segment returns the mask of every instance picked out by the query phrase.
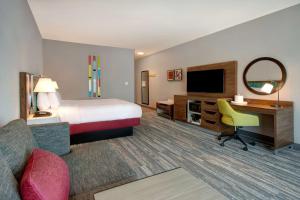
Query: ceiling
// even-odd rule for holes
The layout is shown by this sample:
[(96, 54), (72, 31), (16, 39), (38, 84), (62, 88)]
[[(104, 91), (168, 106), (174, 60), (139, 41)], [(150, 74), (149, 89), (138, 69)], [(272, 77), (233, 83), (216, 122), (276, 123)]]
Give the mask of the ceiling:
[(300, 3), (300, 0), (28, 0), (30, 6), (43, 38), (57, 40), (98, 45), (135, 49), (137, 53), (139, 51), (145, 52), (145, 56), (177, 45), (233, 26)]

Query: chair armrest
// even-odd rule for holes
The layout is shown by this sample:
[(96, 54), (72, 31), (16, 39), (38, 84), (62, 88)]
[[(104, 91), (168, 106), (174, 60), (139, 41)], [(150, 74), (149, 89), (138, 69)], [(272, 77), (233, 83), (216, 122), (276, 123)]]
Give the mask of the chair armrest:
[(54, 123), (35, 125), (31, 125), (30, 127), (32, 131), (34, 137), (40, 149), (41, 148), (50, 151), (58, 155), (62, 155), (66, 154), (70, 152), (70, 141), (69, 124), (65, 122), (61, 123)]

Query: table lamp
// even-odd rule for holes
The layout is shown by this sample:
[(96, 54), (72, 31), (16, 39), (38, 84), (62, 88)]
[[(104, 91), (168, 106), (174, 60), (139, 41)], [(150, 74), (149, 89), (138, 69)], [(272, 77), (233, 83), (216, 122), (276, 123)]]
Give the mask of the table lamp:
[(37, 115), (51, 115), (51, 113), (45, 111), (50, 108), (50, 103), (48, 97), (48, 93), (51, 93), (56, 91), (51, 79), (49, 78), (40, 77), (38, 81), (36, 86), (35, 87), (34, 92), (36, 92), (38, 93), (37, 98), (37, 106), (39, 110), (40, 111), (35, 114)]
[[(274, 86), (275, 85), (271, 84), (272, 83), (276, 83), (277, 85), (277, 82), (273, 81), (270, 83), (266, 83), (265, 83), (261, 89), (262, 92), (269, 94), (271, 94), (273, 90)], [(279, 99), (279, 92), (280, 88), (278, 88), (278, 90), (277, 103), (273, 105), (270, 106), (277, 108), (280, 108), (281, 106), (279, 102), (280, 102)]]
[[(59, 100), (58, 93), (56, 92), (50, 92), (52, 93), (48, 93), (48, 97), (50, 104), (51, 110), (56, 109), (60, 106), (60, 102)], [(59, 89), (58, 85), (56, 81), (52, 81), (53, 87), (54, 87), (56, 91), (57, 90)]]
[(59, 89), (58, 85), (56, 81), (52, 81), (53, 86), (55, 90)]

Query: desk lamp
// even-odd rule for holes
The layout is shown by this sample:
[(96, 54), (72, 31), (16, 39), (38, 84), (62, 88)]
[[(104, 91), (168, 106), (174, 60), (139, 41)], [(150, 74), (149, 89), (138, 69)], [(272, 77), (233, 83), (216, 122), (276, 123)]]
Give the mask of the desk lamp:
[[(273, 83), (277, 84), (277, 82), (273, 81), (270, 83), (266, 83), (265, 83), (261, 89), (261, 91), (267, 94), (271, 94), (272, 90), (273, 92), (274, 85), (272, 84), (270, 84)], [(279, 99), (279, 92), (280, 88), (278, 88), (277, 103), (273, 105), (270, 106), (277, 108), (278, 108), (282, 107), (279, 102), (280, 102)]]

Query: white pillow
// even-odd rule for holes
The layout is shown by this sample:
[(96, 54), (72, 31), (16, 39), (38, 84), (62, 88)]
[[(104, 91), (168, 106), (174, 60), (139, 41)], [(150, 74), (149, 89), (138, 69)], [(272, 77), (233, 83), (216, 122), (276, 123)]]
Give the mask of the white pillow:
[(57, 109), (60, 105), (60, 101), (59, 94), (56, 92), (52, 92), (54, 93), (48, 93), (48, 97), (50, 104), (51, 109)]

